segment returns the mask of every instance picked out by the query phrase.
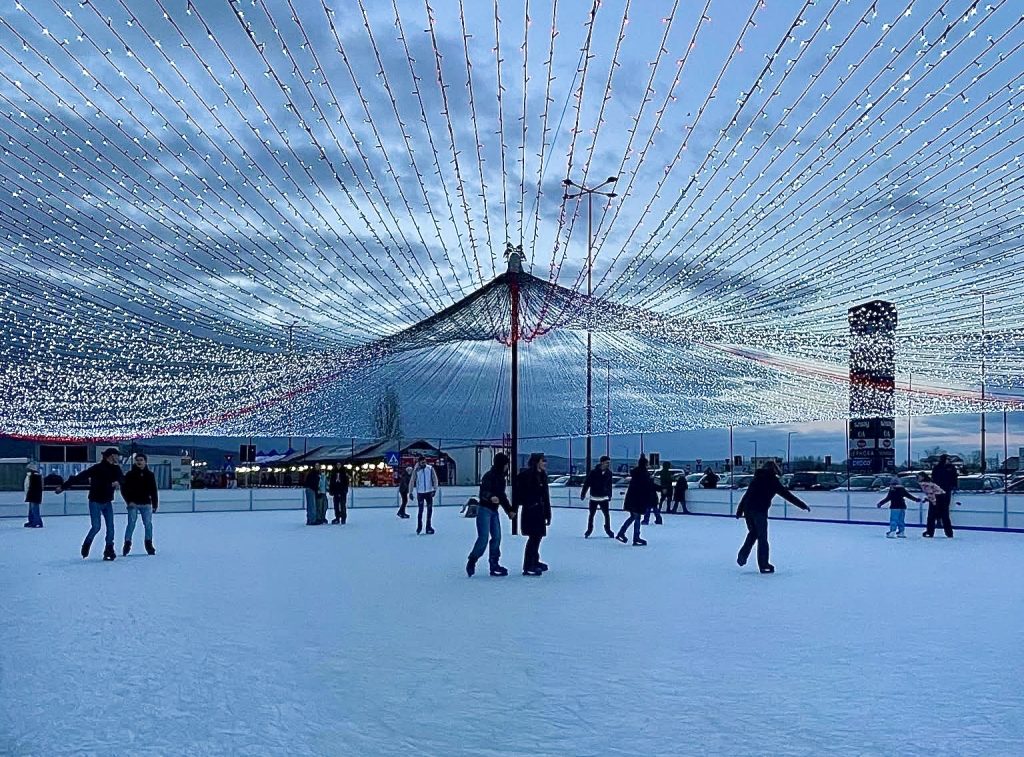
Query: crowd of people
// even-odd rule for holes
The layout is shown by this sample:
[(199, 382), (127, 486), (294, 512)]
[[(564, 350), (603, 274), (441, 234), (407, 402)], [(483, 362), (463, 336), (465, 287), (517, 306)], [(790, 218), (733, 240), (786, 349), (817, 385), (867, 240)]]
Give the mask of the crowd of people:
[[(490, 576), (508, 576), (508, 570), (500, 564), (502, 531), (499, 510), (504, 511), (525, 538), (522, 573), (526, 576), (542, 576), (549, 568), (540, 558), (540, 546), (551, 524), (552, 512), (545, 455), (531, 453), (526, 466), (516, 474), (513, 499), (507, 493), (511, 461), (503, 452), (496, 455), (480, 483), (475, 509), (477, 536), (467, 560), (466, 573), (473, 577), (478, 560), (488, 551)], [(90, 528), (81, 546), (81, 557), (88, 558), (94, 538), (105, 525), (104, 561), (116, 560), (113, 502), (118, 490), (126, 505), (128, 516), (121, 556), (129, 555), (138, 518), (143, 518), (145, 551), (154, 556), (153, 515), (160, 505), (157, 483), (144, 452), (134, 453), (132, 469), (122, 472), (119, 449), (111, 447), (103, 452), (100, 461), (56, 487), (57, 495), (76, 485), (87, 484)], [(662, 524), (662, 511), (689, 513), (686, 503), (688, 484), (685, 475), (675, 478), (669, 462), (665, 462), (654, 480), (647, 457), (641, 454), (630, 475), (623, 503), (626, 516), (617, 531), (612, 529), (610, 508), (614, 489), (610, 458), (604, 455), (587, 474), (579, 498), (589, 501), (585, 538), (592, 536), (596, 514), (601, 511), (605, 535), (627, 545), (631, 540), (632, 546), (647, 546), (640, 530), (654, 514), (656, 524)], [(744, 566), (756, 545), (759, 572), (774, 573), (769, 557), (768, 513), (776, 496), (808, 512), (810, 507), (783, 485), (777, 463), (768, 460), (755, 473), (736, 508), (735, 517), (744, 519), (748, 531), (737, 555), (737, 564)], [(307, 525), (326, 525), (328, 496), (333, 499), (334, 524), (346, 524), (350, 478), (345, 467), (314, 465), (303, 480)], [(437, 471), (419, 454), (412, 465), (398, 472), (399, 519), (411, 518), (406, 509), (413, 494), (418, 508), (416, 533), (435, 534), (432, 522), (434, 498), (440, 485)], [(922, 492), (929, 505), (924, 537), (931, 538), (939, 525), (948, 538), (954, 537), (949, 508), (958, 485), (958, 471), (946, 454), (941, 456), (931, 474), (919, 473)], [(921, 502), (897, 478), (877, 507), (890, 506), (889, 538), (905, 538), (906, 500)], [(38, 464), (28, 463), (24, 486), (29, 528), (44, 527), (40, 511), (44, 487)], [(718, 476), (708, 468), (698, 485), (714, 489)]]

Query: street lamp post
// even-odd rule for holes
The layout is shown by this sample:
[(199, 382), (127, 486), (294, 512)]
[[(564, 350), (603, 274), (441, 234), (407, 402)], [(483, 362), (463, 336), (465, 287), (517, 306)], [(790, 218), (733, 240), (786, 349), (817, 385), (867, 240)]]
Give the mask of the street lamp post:
[(751, 442), (754, 446), (754, 452), (752, 464), (752, 468), (755, 470), (757, 469), (758, 449), (758, 440), (752, 440)]
[(787, 432), (787, 449), (786, 453), (787, 463), (787, 472), (792, 474), (791, 451), (791, 438), (796, 432)]
[[(575, 183), (567, 177), (562, 184), (567, 188), (562, 200), (578, 199), (586, 195), (588, 202), (587, 293), (589, 299), (592, 295), (593, 238), (592, 221), (592, 206), (594, 193), (610, 198), (617, 197), (616, 193), (601, 190), (617, 181), (618, 176), (611, 176), (600, 184), (589, 188)], [(588, 318), (587, 341), (586, 411), (586, 468), (588, 472), (592, 467), (592, 385), (593, 381), (592, 364), (593, 360), (592, 347), (592, 331)], [(570, 188), (576, 190), (574, 194), (570, 194)]]

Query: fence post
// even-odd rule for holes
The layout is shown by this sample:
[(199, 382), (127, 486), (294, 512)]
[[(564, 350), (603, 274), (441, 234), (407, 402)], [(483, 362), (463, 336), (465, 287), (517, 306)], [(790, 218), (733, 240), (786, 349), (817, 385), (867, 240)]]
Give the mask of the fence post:
[(1003, 500), (1004, 498), (1003, 528), (1006, 529), (1009, 527), (1008, 522), (1008, 496), (1006, 491), (1004, 490)]
[(251, 482), (251, 478), (247, 477), (247, 481), (249, 492), (249, 510), (253, 512), (253, 488)]
[(67, 493), (66, 490), (63, 494), (63, 513), (65, 516), (68, 514), (67, 505)]
[(191, 509), (193, 513), (196, 512), (195, 495), (195, 490), (193, 486), (191, 489)]
[(851, 520), (851, 504), (849, 488), (846, 493), (846, 515), (848, 524)]
[(735, 512), (734, 507), (734, 490), (730, 484), (729, 491), (729, 513), (731, 517)]

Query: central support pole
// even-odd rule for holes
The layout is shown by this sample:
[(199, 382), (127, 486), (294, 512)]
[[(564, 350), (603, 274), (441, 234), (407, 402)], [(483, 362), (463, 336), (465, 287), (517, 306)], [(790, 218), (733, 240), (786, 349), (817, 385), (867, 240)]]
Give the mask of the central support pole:
[[(592, 455), (592, 424), (593, 410), (592, 395), (593, 373), (592, 330), (588, 318), (587, 341), (586, 407), (586, 421), (585, 472), (589, 473), (593, 466)], [(592, 244), (593, 240), (592, 231), (592, 215), (593, 193), (587, 193), (588, 203), (588, 246), (587, 269), (587, 285), (588, 305), (592, 296), (592, 275), (593, 259)]]
[[(519, 373), (518, 344), (520, 336), (520, 327), (519, 308), (520, 302), (519, 275), (522, 271), (521, 258), (517, 252), (512, 252), (509, 256), (508, 273), (511, 307), (510, 341), (511, 347), (511, 381), (510, 456), (511, 460), (510, 471), (512, 502), (516, 504), (516, 481), (519, 470), (519, 455), (518, 451), (519, 433)], [(512, 520), (512, 534), (518, 534), (518, 508)]]

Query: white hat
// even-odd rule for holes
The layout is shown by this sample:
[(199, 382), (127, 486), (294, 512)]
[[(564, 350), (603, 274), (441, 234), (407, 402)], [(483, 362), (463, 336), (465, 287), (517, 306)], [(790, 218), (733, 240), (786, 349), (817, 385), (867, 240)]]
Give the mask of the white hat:
[(34, 472), (38, 472), (39, 468), (38, 464), (34, 462), (29, 462), (27, 465), (27, 469), (30, 471)]

